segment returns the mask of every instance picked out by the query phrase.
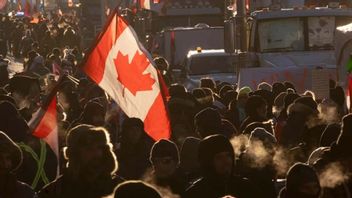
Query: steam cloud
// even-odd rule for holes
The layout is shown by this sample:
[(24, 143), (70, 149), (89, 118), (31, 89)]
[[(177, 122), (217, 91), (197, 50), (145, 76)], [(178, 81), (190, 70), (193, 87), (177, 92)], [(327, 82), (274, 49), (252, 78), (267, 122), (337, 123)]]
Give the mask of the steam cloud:
[(236, 158), (238, 158), (241, 153), (246, 150), (246, 153), (250, 160), (245, 161), (250, 163), (246, 165), (252, 168), (262, 168), (268, 165), (272, 165), (275, 169), (278, 176), (285, 177), (286, 174), (290, 167), (295, 162), (292, 156), (288, 154), (288, 153), (284, 148), (278, 147), (271, 149), (266, 148), (261, 141), (251, 141), (250, 146), (249, 144), (248, 137), (244, 135), (240, 135), (231, 139), (231, 143), (235, 151)]
[(145, 182), (151, 185), (155, 188), (156, 188), (163, 198), (180, 198), (180, 196), (172, 193), (170, 188), (168, 187), (162, 187), (156, 184), (156, 180), (155, 182), (153, 175), (153, 171), (154, 170), (151, 169), (147, 170), (142, 179)]
[(337, 163), (332, 163), (327, 166), (322, 172), (319, 176), (321, 186), (324, 187), (329, 188), (333, 188), (342, 184), (349, 178), (348, 175), (347, 176), (343, 167), (340, 163), (336, 162)]

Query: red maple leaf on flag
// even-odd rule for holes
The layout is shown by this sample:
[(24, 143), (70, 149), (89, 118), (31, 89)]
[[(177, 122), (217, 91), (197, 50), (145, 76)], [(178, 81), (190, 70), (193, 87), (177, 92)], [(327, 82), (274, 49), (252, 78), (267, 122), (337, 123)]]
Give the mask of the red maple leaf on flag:
[(138, 91), (145, 91), (152, 90), (152, 87), (156, 81), (152, 78), (150, 73), (144, 73), (150, 63), (146, 56), (144, 54), (140, 54), (136, 52), (133, 58), (131, 63), (129, 63), (128, 55), (124, 56), (121, 52), (118, 52), (117, 56), (114, 60), (115, 66), (118, 74), (118, 78), (117, 80), (135, 96)]

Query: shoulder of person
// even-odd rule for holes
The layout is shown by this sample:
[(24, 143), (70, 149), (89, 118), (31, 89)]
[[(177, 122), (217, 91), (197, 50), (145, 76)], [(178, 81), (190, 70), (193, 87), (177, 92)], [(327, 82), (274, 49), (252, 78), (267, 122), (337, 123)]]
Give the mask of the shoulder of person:
[(37, 197), (36, 193), (34, 191), (28, 184), (18, 181), (17, 182), (17, 190), (21, 197), (26, 198), (33, 198)]
[(63, 180), (63, 176), (62, 175), (57, 178), (57, 179), (43, 187), (39, 192), (38, 194), (39, 198), (50, 198), (59, 197), (56, 195), (60, 195), (62, 187)]

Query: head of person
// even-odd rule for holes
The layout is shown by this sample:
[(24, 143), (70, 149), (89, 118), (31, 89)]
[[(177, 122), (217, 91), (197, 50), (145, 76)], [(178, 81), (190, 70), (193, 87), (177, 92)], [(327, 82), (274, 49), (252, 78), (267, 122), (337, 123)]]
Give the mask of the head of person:
[(155, 56), (154, 61), (157, 67), (160, 71), (164, 72), (168, 71), (169, 67), (169, 63), (168, 62), (165, 58), (161, 57), (156, 57)]
[(341, 132), (337, 140), (337, 144), (344, 147), (349, 148), (351, 148), (352, 132), (352, 114), (347, 114), (349, 115), (344, 116), (342, 120)]
[(40, 100), (40, 84), (38, 79), (31, 77), (23, 75), (15, 75), (10, 81), (9, 86), (9, 90), (16, 103), (17, 108), (21, 110), (25, 108), (29, 109), (34, 112), (37, 107), (39, 106)]
[(141, 181), (127, 181), (118, 185), (115, 191), (115, 198), (138, 198), (142, 197), (147, 198), (161, 198), (161, 196), (159, 192), (153, 187)]
[(207, 88), (211, 89), (215, 94), (216, 92), (216, 84), (214, 80), (210, 78), (202, 78), (200, 81), (200, 87), (203, 88)]
[(258, 83), (257, 90), (266, 90), (271, 92), (272, 91), (272, 87), (269, 83), (265, 82), (263, 82), (259, 84)]
[(304, 97), (297, 98), (294, 102), (294, 104), (301, 106), (304, 111), (310, 116), (314, 116), (319, 114), (318, 108), (318, 104), (317, 103), (312, 97), (308, 96), (304, 96)]
[(275, 99), (281, 92), (286, 92), (286, 88), (284, 84), (280, 82), (275, 82), (274, 84), (273, 82), (272, 88), (272, 92), (274, 96)]
[(259, 141), (263, 147), (268, 153), (273, 154), (273, 152), (277, 144), (277, 140), (276, 139), (273, 135), (263, 128), (260, 127), (256, 127), (251, 133), (249, 137), (249, 146), (257, 144)]
[(173, 84), (169, 87), (169, 91), (170, 97), (174, 98), (174, 97), (178, 98), (182, 97), (181, 98), (185, 96), (187, 92), (186, 88), (183, 85), (179, 84)]
[(250, 87), (242, 87), (239, 91), (237, 97), (237, 102), (239, 106), (244, 107), (249, 97), (249, 93), (253, 92), (252, 91)]
[(98, 104), (100, 103), (93, 101), (91, 101), (86, 104), (82, 114), (81, 117), (81, 122), (85, 124), (89, 124), (95, 126), (104, 126), (105, 120), (105, 115), (106, 111), (102, 104)]
[(150, 157), (150, 161), (152, 164), (156, 177), (161, 178), (167, 178), (173, 175), (179, 165), (179, 152), (177, 147), (176, 144), (168, 140), (163, 139), (154, 143), (154, 144), (151, 150)]
[(286, 197), (292, 197), (313, 198), (318, 198), (320, 195), (321, 191), (321, 187), (319, 181), (319, 179), (314, 169), (308, 165), (302, 163), (298, 163), (294, 165), (289, 169), (289, 170), (286, 177), (286, 192), (288, 196)]
[(57, 58), (60, 58), (61, 54), (61, 50), (59, 48), (55, 48), (52, 50), (52, 54)]
[(199, 137), (204, 138), (210, 135), (217, 134), (218, 134), (221, 129), (221, 123), (222, 125), (221, 118), (221, 117), (218, 111), (212, 108), (211, 108), (207, 107), (209, 108), (204, 109), (197, 114), (196, 113), (194, 121), (196, 132), (201, 136)]
[(142, 140), (145, 133), (144, 128), (144, 123), (138, 118), (127, 118), (123, 121), (122, 126), (122, 143), (133, 145), (137, 144), (138, 143)]
[(233, 148), (229, 140), (225, 137), (221, 135), (213, 135), (207, 137), (200, 142), (199, 146), (198, 155), (200, 166), (203, 176), (208, 177), (215, 177), (215, 179), (222, 178), (227, 178), (231, 176), (233, 172), (234, 162), (235, 157)]
[(16, 142), (20, 142), (25, 141), (29, 134), (29, 128), (27, 123), (20, 113), (14, 105), (14, 104), (8, 101), (1, 101), (0, 104), (0, 115), (1, 119), (0, 126), (0, 130), (2, 131), (14, 141)]
[(3, 132), (0, 131), (0, 177), (7, 174), (12, 173), (17, 169), (20, 167), (23, 158), (21, 149)]
[(293, 93), (296, 93), (296, 89), (293, 83), (289, 82), (290, 81), (286, 81), (283, 83), (286, 89), (289, 90), (287, 89), (291, 89), (295, 92)]
[(267, 104), (265, 100), (260, 96), (258, 96), (254, 95), (249, 97), (247, 102), (245, 106), (246, 115), (250, 117), (259, 117), (265, 119), (267, 116)]
[(82, 180), (89, 181), (94, 181), (100, 177), (106, 177), (110, 176), (116, 172), (118, 166), (117, 164), (116, 157), (112, 150), (112, 145), (109, 138), (107, 130), (101, 127), (96, 127), (89, 125), (78, 125), (69, 131), (66, 140), (66, 146), (64, 150), (65, 157), (68, 161), (68, 169), (71, 170), (72, 175)]

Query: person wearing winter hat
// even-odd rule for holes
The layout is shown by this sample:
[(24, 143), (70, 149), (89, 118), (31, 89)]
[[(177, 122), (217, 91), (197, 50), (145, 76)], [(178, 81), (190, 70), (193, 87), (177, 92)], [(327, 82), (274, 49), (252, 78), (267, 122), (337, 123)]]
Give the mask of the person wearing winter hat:
[(149, 159), (150, 151), (154, 143), (154, 140), (148, 136), (144, 129), (144, 125), (143, 121), (138, 118), (127, 118), (122, 122), (122, 127), (120, 141), (120, 145), (117, 151), (117, 155), (119, 163), (119, 169), (118, 174), (127, 180), (133, 180), (140, 179), (151, 165)]
[(276, 82), (272, 84), (272, 92), (274, 96), (275, 99), (281, 92), (286, 92), (287, 89), (286, 88), (284, 84), (280, 82)]
[(286, 178), (286, 184), (284, 188), (280, 191), (280, 193), (279, 197), (282, 198), (319, 198), (321, 193), (321, 188), (317, 174), (313, 168), (305, 164), (301, 163), (297, 163), (291, 167), (288, 172)]
[(296, 99), (288, 108), (287, 113), (288, 111), (288, 116), (286, 124), (283, 128), (280, 139), (280, 144), (286, 147), (290, 148), (294, 147), (303, 142), (306, 136), (308, 142), (317, 142), (318, 144), (322, 131), (316, 134), (309, 136), (309, 132), (307, 132), (308, 128), (307, 124), (310, 119), (317, 118), (318, 113), (317, 104), (311, 97), (301, 97)]
[(202, 178), (191, 185), (186, 191), (183, 197), (190, 198), (198, 197), (207, 198), (222, 197), (226, 195), (243, 198), (248, 197), (259, 197), (258, 195), (252, 194), (258, 192), (249, 183), (248, 181), (239, 177), (233, 176), (235, 160), (234, 150), (229, 140), (221, 135), (213, 135), (201, 140), (199, 147), (199, 155), (198, 157), (202, 173)]
[(203, 88), (209, 88), (215, 93), (217, 93), (216, 84), (214, 80), (210, 78), (202, 78), (200, 81), (200, 87)]
[(267, 106), (267, 112), (266, 110), (267, 114), (266, 117), (269, 118), (273, 118), (273, 108), (272, 108), (274, 103), (274, 99), (275, 99), (273, 96), (272, 92), (267, 90), (258, 90), (251, 93), (251, 96), (255, 95), (258, 96), (262, 97), (266, 102)]
[(283, 83), (287, 90), (291, 89), (292, 91), (293, 89), (293, 93), (296, 93), (296, 89), (293, 83), (289, 82), (290, 81), (286, 81)]
[(295, 100), (294, 102), (298, 108), (299, 109), (304, 113), (299, 116), (301, 116), (305, 119), (305, 123), (304, 124), (305, 128), (301, 137), (301, 141), (305, 144), (305, 148), (304, 149), (306, 153), (307, 158), (308, 157), (312, 151), (319, 147), (320, 139), (320, 138), (323, 133), (325, 128), (326, 128), (326, 124), (319, 117), (320, 112), (319, 112), (317, 103), (312, 97), (306, 96), (307, 97), (302, 97)]
[(273, 113), (276, 118), (279, 117), (279, 116), (281, 112), (284, 108), (284, 99), (287, 94), (287, 92), (283, 92), (279, 94), (274, 100), (273, 109), (274, 107)]
[(271, 92), (272, 91), (272, 87), (269, 83), (265, 82), (263, 82), (259, 84), (258, 83), (257, 90), (266, 90)]
[(262, 197), (272, 198), (276, 198), (277, 196), (275, 185), (276, 172), (273, 160), (275, 153), (275, 149), (277, 145), (277, 142), (275, 137), (263, 128), (257, 127), (251, 133), (249, 137), (248, 144), (246, 151), (239, 156), (238, 167), (240, 175), (241, 175), (249, 179), (258, 188), (261, 193)]
[(239, 112), (239, 121), (242, 122), (247, 116), (245, 110), (245, 106), (249, 97), (249, 93), (253, 92), (252, 91), (250, 87), (245, 87), (247, 86), (243, 87), (238, 91), (237, 98), (237, 108)]
[(207, 107), (209, 108), (204, 109), (197, 114), (195, 115), (194, 122), (196, 131), (202, 139), (210, 135), (219, 134), (221, 129), (221, 117), (219, 113), (215, 109), (211, 108)]
[(267, 121), (267, 102), (260, 96), (259, 96), (253, 95), (255, 96), (250, 96), (245, 106), (246, 114), (247, 115), (246, 119), (242, 122), (240, 127), (240, 131), (243, 132), (244, 130), (250, 123), (255, 122), (262, 122)]
[(20, 74), (22, 75), (16, 75), (12, 78), (10, 79), (9, 88), (10, 94), (14, 99), (16, 103), (16, 106), (19, 110), (24, 118), (28, 121), (31, 119), (32, 115), (40, 105), (40, 84), (38, 79), (24, 75)]
[(0, 130), (10, 137), (13, 141), (17, 142), (21, 142), (25, 141), (30, 134), (29, 133), (29, 128), (26, 122), (20, 114), (19, 112), (13, 104), (7, 101), (0, 101), (0, 116), (2, 120), (1, 119), (0, 126)]
[(320, 146), (323, 147), (330, 147), (332, 143), (336, 142), (340, 134), (341, 129), (341, 125), (336, 123), (332, 123), (334, 124), (330, 124), (325, 128), (323, 133), (320, 138)]
[(150, 157), (150, 161), (153, 167), (152, 178), (153, 183), (164, 188), (170, 188), (173, 194), (179, 194), (179, 195), (185, 191), (187, 184), (186, 179), (182, 178), (179, 170), (179, 152), (176, 144), (168, 140), (162, 139), (155, 143), (154, 144), (151, 150)]
[(184, 94), (185, 96), (187, 91), (186, 89), (183, 85), (179, 84), (172, 84), (169, 88), (169, 93), (170, 97), (184, 97)]
[(21, 198), (34, 198), (36, 195), (29, 185), (26, 184), (17, 180), (15, 173), (15, 170), (19, 168), (22, 162), (23, 158), (22, 152), (20, 148), (4, 133), (0, 131), (0, 197), (5, 198), (14, 198), (12, 197)]
[(161, 198), (161, 196), (159, 192), (153, 187), (141, 181), (127, 181), (118, 185), (115, 191), (115, 198), (142, 198), (140, 197), (147, 198)]
[(78, 120), (73, 122), (73, 126), (69, 128), (73, 128), (75, 126), (82, 124), (86, 124), (96, 126), (104, 126), (105, 122), (105, 118), (106, 110), (103, 106), (103, 105), (97, 102), (91, 100), (86, 104), (82, 113), (79, 119)]
[(257, 127), (251, 133), (249, 137), (249, 142), (251, 143), (255, 141), (259, 141), (263, 143), (263, 147), (264, 146), (269, 149), (273, 149), (274, 147), (277, 143), (277, 141), (275, 137), (263, 128)]
[(39, 194), (41, 198), (75, 197), (103, 197), (111, 194), (116, 186), (123, 181), (120, 177), (116, 176), (115, 173), (118, 167), (116, 157), (112, 150), (112, 145), (109, 138), (108, 133), (105, 128), (88, 125), (79, 125), (69, 131), (66, 140), (67, 147), (64, 148), (64, 153), (65, 157), (68, 161), (67, 166), (62, 175), (57, 179), (43, 188)]

